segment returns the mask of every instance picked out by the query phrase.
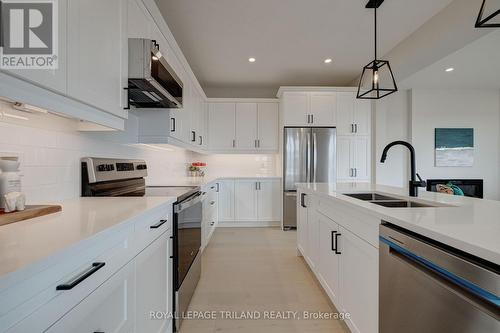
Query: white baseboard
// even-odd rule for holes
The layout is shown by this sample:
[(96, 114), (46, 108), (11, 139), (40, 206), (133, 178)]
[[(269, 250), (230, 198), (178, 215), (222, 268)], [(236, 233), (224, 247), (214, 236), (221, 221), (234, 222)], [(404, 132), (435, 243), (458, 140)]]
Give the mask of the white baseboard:
[(279, 227), (280, 225), (280, 221), (219, 221), (218, 226), (223, 228), (226, 227)]

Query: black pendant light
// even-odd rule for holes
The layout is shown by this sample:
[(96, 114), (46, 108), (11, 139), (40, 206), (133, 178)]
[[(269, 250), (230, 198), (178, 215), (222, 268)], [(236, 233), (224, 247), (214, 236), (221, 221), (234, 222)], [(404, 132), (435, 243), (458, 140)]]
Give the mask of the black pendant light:
[(382, 4), (384, 0), (371, 0), (367, 3), (366, 8), (374, 8), (375, 44), (375, 56), (374, 60), (364, 67), (361, 76), (359, 83), (357, 97), (359, 99), (379, 99), (398, 91), (398, 89), (389, 62), (390, 61), (377, 59), (377, 8)]
[[(500, 1), (488, 0), (489, 1), (483, 0), (477, 19), (475, 25), (476, 28), (493, 28), (500, 27)], [(496, 9), (494, 6), (496, 1)]]

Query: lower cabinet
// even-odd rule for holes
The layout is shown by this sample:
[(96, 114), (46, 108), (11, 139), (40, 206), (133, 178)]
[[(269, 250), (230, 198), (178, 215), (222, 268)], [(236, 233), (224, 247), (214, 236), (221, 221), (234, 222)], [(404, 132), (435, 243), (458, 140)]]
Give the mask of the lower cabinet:
[[(298, 249), (339, 311), (350, 314), (346, 322), (352, 332), (361, 333), (378, 333), (378, 249), (347, 229), (349, 221), (335, 221), (319, 212), (316, 205), (317, 200), (314, 195), (303, 193), (299, 191), (298, 203), (297, 242)], [(335, 208), (335, 203), (327, 202), (331, 207)], [(354, 209), (351, 216), (356, 216)]]
[(350, 313), (353, 332), (378, 332), (378, 250), (346, 229), (341, 227), (338, 246), (341, 252), (340, 259), (340, 280), (341, 300), (342, 308), (346, 311)]
[(260, 224), (265, 225), (274, 222), (280, 221), (281, 203), (280, 183), (279, 179), (237, 179), (235, 182), (234, 200), (235, 222), (239, 223), (250, 222), (249, 226), (258, 225)]
[(340, 257), (341, 251), (338, 247), (338, 239), (341, 235), (341, 231), (338, 224), (318, 213), (320, 215), (319, 222), (319, 268), (318, 272), (320, 276), (320, 279), (328, 295), (332, 298), (339, 299), (340, 278)]
[(235, 183), (232, 179), (230, 180), (221, 180), (217, 182), (218, 190), (218, 214), (219, 222), (234, 221), (235, 217), (234, 210), (234, 205)]
[(152, 311), (164, 314), (172, 310), (172, 273), (171, 244), (170, 233), (166, 232), (140, 253), (135, 259), (136, 285), (136, 309), (135, 313), (136, 317), (136, 332), (152, 332), (150, 333), (164, 332), (169, 322), (165, 320), (155, 320), (150, 317), (150, 312)]
[[(69, 312), (45, 332), (50, 333), (63, 333), (114, 332), (118, 333), (127, 332), (134, 332), (134, 322), (135, 278), (134, 263), (130, 262)], [(144, 330), (140, 332), (149, 332)]]

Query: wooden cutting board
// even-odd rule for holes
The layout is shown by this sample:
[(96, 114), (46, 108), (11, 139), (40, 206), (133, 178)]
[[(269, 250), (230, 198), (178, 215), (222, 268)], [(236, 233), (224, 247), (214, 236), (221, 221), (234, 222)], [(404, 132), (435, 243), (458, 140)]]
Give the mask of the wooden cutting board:
[(59, 205), (26, 205), (25, 210), (23, 211), (17, 211), (9, 213), (5, 213), (3, 209), (0, 209), (0, 226), (29, 219), (46, 215), (62, 211), (62, 207)]

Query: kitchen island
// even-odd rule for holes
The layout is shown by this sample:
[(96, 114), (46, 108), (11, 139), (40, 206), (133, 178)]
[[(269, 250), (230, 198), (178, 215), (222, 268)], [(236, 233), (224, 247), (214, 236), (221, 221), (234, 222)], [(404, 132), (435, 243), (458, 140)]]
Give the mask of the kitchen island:
[[(494, 266), (500, 264), (500, 202), (455, 196), (437, 193), (423, 192), (416, 198), (411, 198), (406, 195), (408, 190), (378, 185), (345, 183), (332, 184), (304, 183), (298, 185), (298, 217), (297, 248), (339, 311), (349, 313), (349, 319), (345, 321), (353, 332), (378, 332), (379, 324), (379, 227), (382, 222), (390, 224), (462, 252)], [(387, 204), (396, 202), (414, 206), (405, 208), (385, 207), (376, 203), (375, 197), (371, 199), (364, 196), (375, 194)]]

